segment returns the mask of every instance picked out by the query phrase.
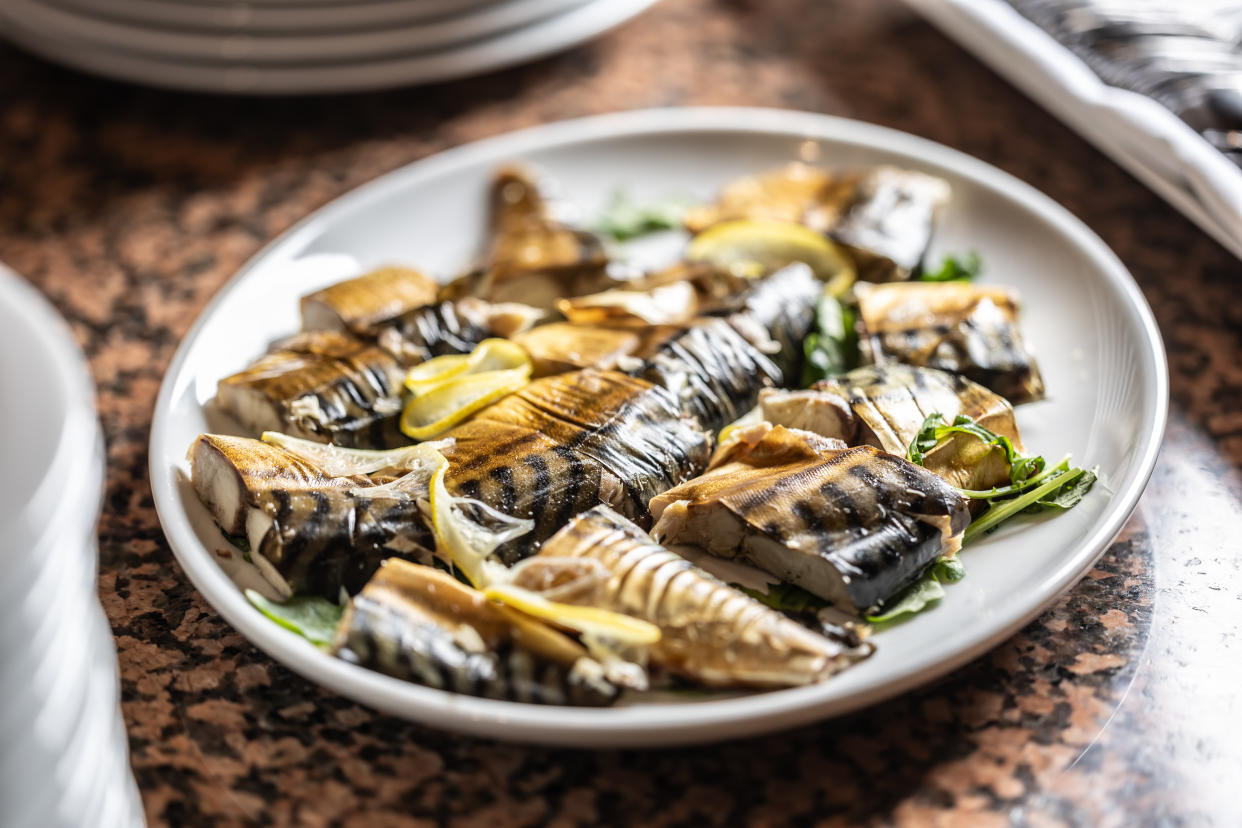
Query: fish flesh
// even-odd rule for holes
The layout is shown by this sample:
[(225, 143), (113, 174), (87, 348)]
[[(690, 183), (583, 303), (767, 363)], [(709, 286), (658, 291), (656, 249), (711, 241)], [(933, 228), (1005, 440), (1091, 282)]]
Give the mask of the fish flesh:
[(600, 503), (609, 504), (628, 517), (642, 521), (648, 518), (647, 504), (654, 495), (694, 476), (707, 465), (710, 440), (697, 423), (681, 414), (675, 400), (662, 388), (617, 372), (588, 369), (536, 380), (444, 434), (455, 442), (442, 451), (450, 462), (446, 483), (454, 494), (475, 498), (513, 517), (535, 520), (534, 532), (500, 548), (506, 564), (531, 552), (575, 515)]
[(224, 532), (247, 537), (252, 562), (283, 596), (309, 594), (336, 600), (342, 588), (351, 594), (359, 590), (383, 560), (396, 556), (430, 563), (435, 540), (415, 499), (395, 495), (367, 497), (364, 490), (373, 482), (363, 475), (333, 477), (289, 451), (258, 440), (206, 433), (197, 438), (190, 451), (191, 479), (196, 492)]
[(780, 387), (797, 375), (802, 353), (801, 342), (811, 328), (821, 287), (805, 264), (789, 266), (755, 282), (733, 307), (722, 309), (722, 315), (701, 318), (662, 343), (642, 364), (630, 372), (670, 391), (688, 415), (695, 417), (704, 428), (714, 432), (753, 408), (763, 387)]
[(583, 647), (564, 634), (519, 613), (486, 600), (481, 593), (434, 568), (395, 559), (385, 562), (345, 609), (331, 652), (343, 660), (407, 681), (442, 690), (488, 698), (558, 705), (608, 705), (619, 695), (616, 687), (604, 678), (599, 664), (591, 660)]
[(903, 283), (879, 285), (858, 284), (855, 289), (859, 307), (860, 349), (865, 362), (880, 364), (902, 363), (959, 373), (1018, 404), (1039, 400), (1044, 397), (1044, 386), (1038, 366), (1025, 344), (1019, 326), (1019, 304), (1017, 294), (1009, 288), (953, 282), (949, 283)]
[(723, 189), (715, 203), (694, 208), (686, 212), (683, 222), (689, 231), (696, 234), (719, 222), (740, 219), (759, 219), (797, 223), (803, 223), (808, 211), (825, 202), (826, 194), (834, 176), (827, 171), (801, 162), (793, 162), (779, 169), (734, 180)]
[(643, 363), (635, 354), (653, 351), (656, 345), (668, 340), (683, 329), (675, 326), (613, 327), (558, 322), (538, 326), (513, 337), (513, 341), (525, 350), (532, 360), (534, 377), (542, 377), (584, 368), (607, 370), (632, 368)]
[[(948, 423), (961, 414), (994, 433), (1008, 438), (1019, 453), (1024, 451), (1012, 406), (1007, 400), (963, 376), (933, 369), (897, 364), (867, 366), (818, 382), (805, 391), (766, 389), (760, 393), (761, 417), (767, 422), (843, 440), (848, 445), (870, 445), (903, 457), (930, 415), (940, 413)], [(951, 435), (924, 456), (923, 465), (960, 489), (981, 490), (1008, 483), (1010, 470), (1004, 451), (998, 446), (988, 446), (972, 435), (958, 433)]]
[(334, 331), (316, 331), (296, 335), (279, 343), (247, 369), (219, 381), (216, 400), (218, 407), (256, 434), (270, 430), (347, 447), (386, 448), (406, 443), (397, 426), (405, 369), (390, 353), (368, 342)]
[(361, 338), (373, 338), (381, 325), (406, 312), (435, 302), (439, 288), (436, 281), (415, 270), (389, 265), (358, 277), (334, 284), (303, 297), (300, 302), (303, 330), (329, 330), (351, 333)]
[(651, 534), (661, 543), (695, 545), (718, 557), (742, 558), (783, 581), (795, 584), (843, 609), (864, 612), (884, 604), (920, 577), (938, 557), (955, 555), (970, 517), (966, 500), (940, 477), (904, 459), (869, 446), (846, 447), (842, 441), (765, 423), (741, 431), (738, 438), (720, 447), (705, 474), (656, 496), (649, 505), (656, 522)]
[(888, 282), (905, 280), (918, 275), (934, 232), (938, 215), (950, 199), (951, 191), (946, 180), (919, 172), (891, 166), (880, 166), (863, 172), (844, 175), (834, 181), (826, 194), (824, 203), (808, 215), (806, 224), (824, 233), (851, 254), (860, 280), (870, 282)]
[(538, 555), (518, 565), (514, 583), (544, 593), (567, 568), (565, 562), (600, 564), (600, 573), (587, 568), (567, 569), (571, 577), (592, 587), (568, 591), (562, 583), (555, 600), (600, 607), (648, 621), (660, 628), (662, 636), (649, 650), (651, 662), (673, 674), (713, 687), (781, 687), (805, 685), (826, 679), (871, 653), (868, 646), (853, 646), (824, 637), (715, 578), (654, 542), (642, 529), (603, 504), (574, 518), (544, 545)]

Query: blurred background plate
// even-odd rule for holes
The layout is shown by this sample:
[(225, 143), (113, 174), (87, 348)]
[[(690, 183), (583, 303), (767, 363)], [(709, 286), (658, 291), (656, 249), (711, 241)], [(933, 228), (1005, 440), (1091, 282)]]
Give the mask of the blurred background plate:
[(422, 22), (388, 21), (368, 29), (298, 34), (252, 31), (248, 25), (213, 33), (171, 28), (158, 28), (149, 22), (110, 20), (110, 4), (93, 13), (56, 7), (41, 0), (7, 0), (5, 13), (25, 28), (59, 39), (78, 41), (83, 48), (101, 49), (182, 62), (265, 65), (286, 63), (318, 65), (341, 62), (359, 62), (440, 49), (518, 29), (583, 4), (591, 0), (503, 0), (461, 15)]
[(382, 60), (297, 66), (262, 66), (239, 61), (228, 65), (180, 61), (106, 48), (74, 38), (50, 34), (11, 14), (7, 4), (0, 13), (7, 16), (8, 39), (32, 52), (74, 68), (119, 79), (158, 86), (208, 92), (254, 94), (307, 94), (374, 90), (465, 77), (525, 62), (575, 46), (620, 24), (654, 4), (657, 0), (590, 0), (584, 4), (517, 29), (450, 48)]
[(181, 0), (112, 0), (102, 3), (91, 0), (48, 0), (46, 4), (100, 18), (177, 29), (217, 31), (257, 31), (290, 32), (322, 30), (335, 31), (364, 30), (378, 26), (432, 21), (482, 11), (505, 0), (322, 0), (254, 0), (245, 3), (207, 0), (188, 2)]

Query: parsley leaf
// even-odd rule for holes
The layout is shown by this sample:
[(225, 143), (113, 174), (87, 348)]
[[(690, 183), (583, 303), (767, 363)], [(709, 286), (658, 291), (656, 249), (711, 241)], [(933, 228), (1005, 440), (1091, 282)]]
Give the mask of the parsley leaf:
[(980, 273), (982, 269), (981, 259), (977, 252), (972, 250), (963, 259), (952, 255), (944, 257), (939, 269), (932, 271), (923, 271), (916, 280), (926, 282), (934, 282), (973, 281)]
[(314, 596), (294, 597), (282, 603), (273, 602), (253, 590), (248, 589), (245, 594), (248, 600), (262, 613), (277, 624), (298, 634), (322, 649), (326, 649), (331, 643), (344, 612), (344, 605), (337, 605), (321, 597)]
[(859, 364), (859, 351), (858, 338), (855, 326), (857, 318), (856, 312), (825, 291), (817, 307), (817, 329), (804, 339), (803, 346), (805, 359), (802, 380), (803, 386), (808, 386), (819, 380), (845, 373)]
[(645, 205), (638, 204), (623, 192), (615, 191), (610, 204), (596, 224), (596, 231), (619, 241), (625, 241), (655, 232), (678, 228), (689, 205), (685, 200), (669, 199)]

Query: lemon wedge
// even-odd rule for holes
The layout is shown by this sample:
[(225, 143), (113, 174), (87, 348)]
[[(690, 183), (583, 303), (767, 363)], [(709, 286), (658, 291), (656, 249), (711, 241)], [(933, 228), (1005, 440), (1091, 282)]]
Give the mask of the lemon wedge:
[(847, 256), (827, 238), (805, 226), (790, 222), (761, 219), (744, 219), (718, 223), (695, 236), (687, 247), (686, 258), (692, 261), (703, 261), (722, 267), (742, 276), (755, 277), (794, 262), (802, 262), (808, 265), (834, 296), (843, 293), (856, 279), (854, 268)]
[(483, 590), (484, 596), (533, 617), (587, 636), (595, 637), (628, 645), (650, 645), (660, 640), (662, 631), (656, 626), (640, 619), (595, 607), (573, 605), (550, 601), (537, 593), (511, 584), (496, 584)]
[(497, 338), (484, 339), (469, 355), (446, 355), (434, 358), (413, 367), (406, 373), (405, 386), (416, 395), (425, 393), (444, 383), (467, 375), (515, 369), (530, 365), (530, 358), (523, 349), (509, 340)]
[(400, 424), (402, 432), (413, 439), (421, 441), (434, 438), (479, 410), (511, 393), (520, 389), (529, 381), (531, 365), (519, 368), (463, 375), (443, 382), (415, 396), (403, 409)]

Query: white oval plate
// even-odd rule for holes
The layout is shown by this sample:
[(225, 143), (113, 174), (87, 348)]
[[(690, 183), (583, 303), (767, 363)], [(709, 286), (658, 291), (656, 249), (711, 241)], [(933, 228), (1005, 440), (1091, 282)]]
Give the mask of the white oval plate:
[[(1107, 547), (1135, 506), (1154, 464), (1167, 414), (1167, 372), (1163, 348), (1149, 308), (1125, 268), (1095, 235), (1061, 207), (1015, 178), (956, 151), (891, 129), (824, 116), (770, 109), (653, 109), (539, 127), (461, 147), (388, 174), (319, 210), (266, 248), (216, 296), (183, 342), (161, 388), (153, 424), (150, 458), (156, 504), (172, 547), (193, 582), (226, 619), (264, 651), (315, 682), (389, 713), (433, 726), (502, 739), (593, 747), (662, 745), (720, 740), (790, 727), (872, 704), (941, 676), (1004, 641), (1080, 578)], [(878, 651), (870, 659), (821, 685), (692, 703), (649, 703), (610, 709), (544, 707), (466, 697), (402, 682), (334, 659), (266, 619), (250, 606), (211, 553), (222, 543), (185, 481), (187, 447), (207, 427), (202, 410), (220, 378), (240, 369), (275, 337), (297, 330), (297, 296), (366, 267), (404, 261), (447, 278), (467, 263), (483, 239), (488, 176), (501, 163), (518, 158), (535, 164), (559, 183), (562, 194), (592, 216), (620, 185), (640, 201), (676, 193), (707, 197), (729, 179), (802, 157), (836, 167), (896, 163), (944, 176), (955, 191), (931, 255), (978, 249), (986, 266), (984, 281), (1016, 286), (1024, 297), (1025, 328), (1043, 368), (1050, 399), (1018, 410), (1026, 447), (1055, 457), (1071, 450), (1079, 464), (1100, 465), (1101, 481), (1076, 509), (1049, 520), (1008, 527), (964, 551), (967, 574), (935, 608), (875, 636)]]

